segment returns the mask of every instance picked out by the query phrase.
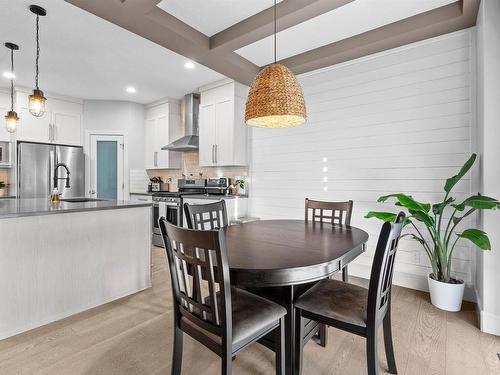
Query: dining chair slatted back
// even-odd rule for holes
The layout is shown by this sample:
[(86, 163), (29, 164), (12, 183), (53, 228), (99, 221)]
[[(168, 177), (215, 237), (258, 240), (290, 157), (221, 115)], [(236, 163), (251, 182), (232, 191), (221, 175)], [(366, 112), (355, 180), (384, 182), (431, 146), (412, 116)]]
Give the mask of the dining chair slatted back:
[[(223, 337), (231, 333), (231, 300), (229, 270), (223, 232), (215, 230), (211, 231), (200, 231), (181, 228), (169, 223), (165, 220), (160, 220), (160, 228), (166, 244), (167, 255), (170, 271), (175, 308), (179, 314), (198, 326), (216, 335)], [(217, 292), (221, 294), (217, 299)], [(202, 285), (206, 280), (207, 285)]]
[[(356, 285), (329, 279), (322, 280), (296, 300), (296, 321), (300, 338), (304, 329), (301, 323), (301, 318), (308, 318), (333, 327), (365, 337), (366, 341), (367, 371), (368, 375), (379, 375), (377, 348), (379, 326), (383, 324), (385, 350), (389, 372), (397, 375), (397, 370), (392, 337), (391, 318), (391, 291), (395, 257), (406, 215), (401, 211), (394, 222), (385, 222), (382, 227), (375, 252), (368, 289)], [(301, 374), (304, 341), (300, 343), (296, 355), (296, 364), (297, 374)]]
[(309, 221), (309, 215), (311, 211), (311, 220), (314, 222), (350, 225), (352, 213), (353, 204), (352, 200), (344, 202), (331, 202), (311, 200), (307, 198), (305, 200), (305, 221)]
[(212, 230), (222, 228), (228, 226), (228, 221), (226, 205), (224, 200), (222, 200), (217, 202), (205, 204), (191, 204), (185, 203), (184, 206), (188, 228), (200, 230)]
[[(238, 352), (263, 337), (272, 334), (274, 338), (274, 349), (276, 357), (276, 375), (284, 375), (285, 365), (285, 322), (286, 309), (277, 304), (243, 290), (231, 286), (224, 230), (202, 230), (188, 229), (175, 226), (162, 217), (158, 220), (166, 251), (170, 273), (174, 310), (174, 325), (171, 370), (171, 375), (181, 375), (182, 369), (183, 335), (187, 334), (222, 358), (221, 375), (232, 375), (232, 360)], [(245, 311), (234, 315), (232, 308), (236, 311)]]
[(394, 262), (405, 217), (403, 213), (399, 213), (395, 223), (388, 222), (384, 223), (378, 240), (371, 272), (368, 297), (367, 319), (377, 322), (383, 319), (390, 304), (392, 281), (394, 270)]

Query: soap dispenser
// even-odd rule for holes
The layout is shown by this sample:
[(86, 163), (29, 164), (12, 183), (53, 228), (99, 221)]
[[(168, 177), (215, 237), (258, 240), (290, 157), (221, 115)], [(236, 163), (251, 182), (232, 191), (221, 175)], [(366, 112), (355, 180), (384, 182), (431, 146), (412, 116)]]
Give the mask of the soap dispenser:
[(51, 198), (51, 202), (54, 203), (59, 203), (60, 201), (60, 195), (57, 188), (54, 188), (52, 192)]

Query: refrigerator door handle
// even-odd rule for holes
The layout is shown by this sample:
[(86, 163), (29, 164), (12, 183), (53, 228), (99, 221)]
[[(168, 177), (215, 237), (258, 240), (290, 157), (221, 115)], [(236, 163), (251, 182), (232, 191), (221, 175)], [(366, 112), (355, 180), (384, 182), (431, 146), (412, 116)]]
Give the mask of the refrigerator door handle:
[(53, 184), (54, 176), (54, 170), (56, 163), (55, 157), (55, 152), (54, 150), (50, 150), (49, 153), (49, 179), (48, 183), (49, 187), (49, 194), (51, 194), (53, 188), (54, 188)]

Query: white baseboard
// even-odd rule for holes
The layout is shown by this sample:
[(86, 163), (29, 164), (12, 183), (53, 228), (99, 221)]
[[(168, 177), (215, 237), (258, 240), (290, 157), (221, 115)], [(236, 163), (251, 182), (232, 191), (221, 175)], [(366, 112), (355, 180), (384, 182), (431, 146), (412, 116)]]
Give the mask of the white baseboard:
[(481, 331), (491, 334), (495, 335), (500, 336), (500, 315), (496, 315), (483, 310), (479, 310), (480, 322), (480, 327)]
[(476, 294), (477, 298), (476, 309), (478, 320), (480, 323), (480, 327), (481, 331), (491, 334), (495, 335), (500, 336), (500, 316), (484, 311), (481, 296), (479, 292), (475, 289)]
[[(393, 280), (393, 284), (404, 287), (429, 292), (428, 286), (427, 275), (421, 275), (398, 271), (394, 271)], [(357, 263), (349, 264), (349, 274), (353, 276), (369, 279), (371, 271), (371, 265)], [(476, 294), (474, 286), (466, 286), (464, 293), (464, 300), (472, 302), (476, 302)]]

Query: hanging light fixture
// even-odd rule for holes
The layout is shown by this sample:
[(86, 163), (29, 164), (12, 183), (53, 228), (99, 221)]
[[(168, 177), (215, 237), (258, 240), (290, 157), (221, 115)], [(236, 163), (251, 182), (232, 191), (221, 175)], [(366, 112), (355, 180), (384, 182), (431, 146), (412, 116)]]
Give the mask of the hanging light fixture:
[(46, 99), (42, 90), (40, 90), (38, 85), (39, 77), (39, 58), (40, 54), (39, 39), (39, 16), (46, 16), (46, 10), (40, 6), (34, 5), (29, 6), (29, 10), (36, 15), (36, 59), (35, 70), (36, 68), (35, 77), (35, 89), (33, 90), (33, 94), (29, 96), (29, 112), (34, 116), (39, 117), (44, 115), (45, 111), (45, 105)]
[(7, 112), (4, 118), (4, 126), (7, 131), (13, 134), (16, 130), (20, 119), (17, 114), (14, 110), (14, 82), (13, 84), (14, 76), (14, 61), (13, 57), (14, 51), (19, 49), (19, 46), (13, 43), (8, 42), (4, 45), (10, 50), (11, 58), (11, 68), (10, 72), (12, 73), (11, 78), (11, 88), (10, 92), (11, 98), (11, 110)]
[(293, 73), (289, 68), (277, 63), (277, 9), (276, 0), (274, 2), (274, 63), (261, 70), (252, 83), (246, 104), (245, 119), (247, 125), (264, 128), (287, 128), (297, 126), (306, 123), (306, 111), (305, 102), (302, 89), (298, 81)]

